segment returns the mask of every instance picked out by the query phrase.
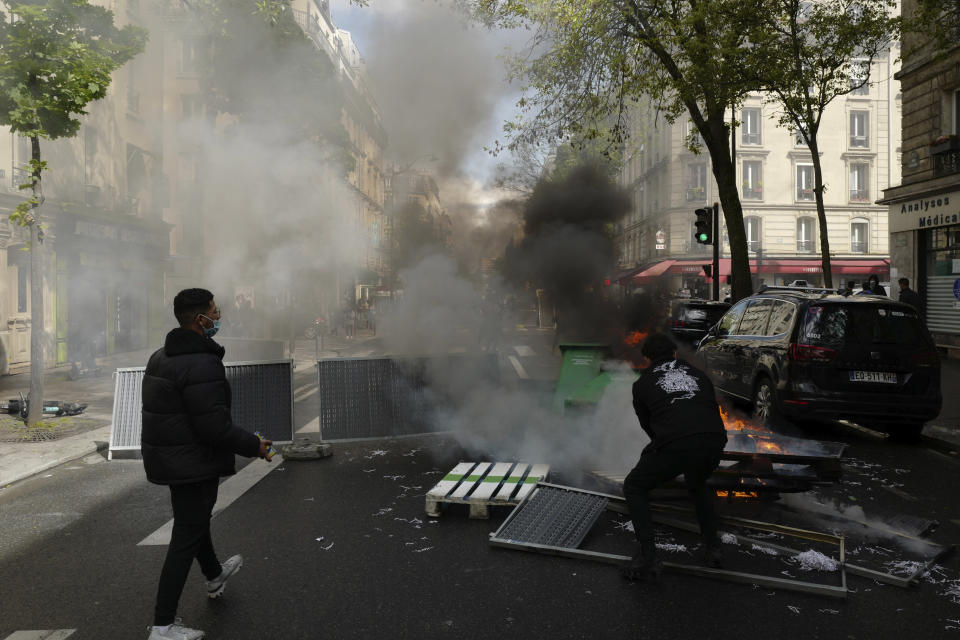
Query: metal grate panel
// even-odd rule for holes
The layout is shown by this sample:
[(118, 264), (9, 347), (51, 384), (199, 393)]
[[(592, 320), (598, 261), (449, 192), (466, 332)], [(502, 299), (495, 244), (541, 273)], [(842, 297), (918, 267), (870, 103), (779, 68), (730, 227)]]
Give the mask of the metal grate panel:
[[(232, 391), (231, 415), (235, 423), (248, 431), (258, 431), (266, 438), (278, 443), (293, 442), (292, 360), (231, 363), (225, 364), (226, 376)], [(145, 367), (117, 369), (113, 411), (108, 458), (112, 459), (113, 451), (139, 451), (142, 427), (142, 384)]]
[(568, 548), (577, 548), (606, 507), (608, 499), (600, 495), (550, 486), (538, 485), (528, 499), (519, 505), (496, 533), (495, 538), (508, 541)]
[(431, 383), (431, 376), (441, 372), (451, 374), (444, 377), (444, 384), (456, 385), (459, 373), (466, 380), (486, 380), (495, 384), (499, 379), (499, 366), (495, 353), (488, 356), (451, 356), (432, 358), (333, 358), (318, 360), (319, 412), (320, 433), (324, 440), (388, 437), (436, 431), (433, 419), (434, 412), (446, 403), (445, 393)]

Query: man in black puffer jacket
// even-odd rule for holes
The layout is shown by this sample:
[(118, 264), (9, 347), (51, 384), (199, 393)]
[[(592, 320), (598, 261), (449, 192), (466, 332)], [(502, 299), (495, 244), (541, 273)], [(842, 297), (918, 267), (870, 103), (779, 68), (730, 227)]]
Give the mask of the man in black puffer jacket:
[(153, 627), (149, 639), (199, 640), (204, 632), (182, 626), (176, 619), (176, 610), (189, 571), (195, 557), (207, 579), (208, 597), (215, 598), (222, 595), (226, 580), (243, 566), (240, 555), (232, 556), (221, 565), (214, 550), (210, 530), (210, 519), (217, 497), (219, 477), (235, 474), (235, 454), (264, 458), (271, 443), (234, 425), (231, 418), (231, 392), (222, 362), (224, 348), (211, 339), (220, 325), (220, 314), (211, 292), (203, 289), (185, 289), (174, 298), (174, 313), (180, 325), (168, 333), (164, 347), (153, 354), (146, 367), (142, 387), (142, 420), (141, 453), (148, 481), (170, 486), (174, 525), (158, 588)]
[(633, 385), (633, 402), (640, 424), (651, 440), (634, 469), (625, 478), (623, 489), (640, 549), (631, 561), (622, 567), (622, 574), (629, 579), (659, 577), (661, 562), (657, 559), (648, 496), (650, 490), (682, 473), (686, 485), (692, 496), (704, 543), (707, 565), (720, 567), (720, 549), (711, 492), (706, 488), (706, 481), (718, 466), (727, 438), (711, 381), (704, 373), (687, 363), (676, 358), (676, 346), (668, 335), (656, 333), (647, 337), (640, 351), (650, 361), (650, 366)]

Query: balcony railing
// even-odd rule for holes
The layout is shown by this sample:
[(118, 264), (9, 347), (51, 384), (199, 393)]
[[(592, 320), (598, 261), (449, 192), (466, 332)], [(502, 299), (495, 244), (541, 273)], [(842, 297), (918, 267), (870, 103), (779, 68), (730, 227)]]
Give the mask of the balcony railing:
[(869, 148), (869, 140), (868, 136), (864, 135), (850, 135), (850, 148)]
[(956, 149), (952, 149), (945, 152), (939, 153), (933, 155), (934, 163), (934, 176), (937, 177), (951, 175), (960, 173), (960, 150)]
[(870, 201), (869, 194), (868, 190), (864, 189), (851, 189), (850, 194), (850, 201), (854, 203), (869, 203)]
[(763, 196), (762, 187), (758, 186), (751, 187), (749, 186), (743, 186), (743, 199), (759, 200), (763, 200)]
[(308, 35), (315, 36), (319, 31), (319, 26), (315, 20), (308, 13), (304, 11), (293, 9), (293, 14), (296, 22)]
[(814, 240), (797, 240), (797, 253), (814, 253)]
[(857, 254), (867, 254), (867, 242), (853, 241), (851, 243), (851, 252)]
[(747, 145), (761, 145), (761, 133), (749, 133), (745, 131), (742, 136), (742, 144)]
[(815, 200), (815, 196), (812, 188), (808, 189), (798, 188), (797, 193), (797, 201), (811, 201)]
[(686, 191), (686, 199), (688, 202), (701, 201), (705, 201), (705, 189), (701, 187), (696, 188), (688, 188)]

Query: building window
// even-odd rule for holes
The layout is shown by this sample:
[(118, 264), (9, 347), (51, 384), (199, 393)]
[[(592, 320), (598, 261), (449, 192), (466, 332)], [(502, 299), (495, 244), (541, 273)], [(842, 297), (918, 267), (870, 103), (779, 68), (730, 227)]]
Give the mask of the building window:
[(706, 163), (696, 163), (688, 166), (688, 180), (686, 196), (687, 201), (703, 201), (706, 197)]
[(849, 181), (851, 202), (866, 203), (870, 203), (869, 188), (869, 164), (865, 162), (856, 162), (850, 164), (850, 177)]
[(692, 120), (687, 120), (686, 131), (686, 143), (693, 147), (703, 149), (705, 146), (703, 139)]
[(182, 74), (194, 74), (200, 71), (203, 51), (203, 43), (200, 37), (188, 37), (183, 38), (180, 42), (180, 49), (178, 59), (178, 71)]
[(744, 161), (742, 165), (743, 199), (759, 200), (763, 198), (762, 187), (762, 161)]
[(867, 96), (870, 94), (869, 73), (869, 65), (868, 61), (860, 60), (854, 60), (850, 66), (850, 75), (849, 79), (850, 85), (850, 91), (849, 95), (858, 96)]
[(793, 133), (794, 145), (797, 147), (805, 147), (807, 146), (802, 134), (801, 130), (798, 128), (794, 128), (792, 132)]
[(742, 145), (759, 145), (762, 143), (761, 132), (761, 108), (751, 107), (742, 109)]
[(869, 111), (850, 111), (850, 140), (849, 144), (850, 148), (869, 148)]
[(815, 246), (814, 233), (816, 221), (814, 217), (800, 217), (797, 222), (797, 249), (798, 253), (813, 253)]
[(796, 199), (799, 201), (811, 201), (815, 200), (814, 189), (814, 170), (813, 165), (798, 164), (796, 168), (797, 172), (796, 177)]
[(869, 248), (868, 239), (868, 221), (864, 219), (854, 219), (851, 223), (851, 253), (864, 254), (868, 253)]
[(182, 116), (184, 120), (196, 118), (202, 118), (204, 109), (202, 100), (200, 96), (196, 94), (183, 94), (180, 96)]
[(749, 216), (744, 218), (744, 222), (747, 242), (748, 251), (752, 252), (756, 252), (762, 247), (761, 236), (761, 220), (759, 216)]
[(28, 270), (23, 266), (18, 266), (18, 292), (17, 305), (18, 313), (27, 313), (28, 282)]

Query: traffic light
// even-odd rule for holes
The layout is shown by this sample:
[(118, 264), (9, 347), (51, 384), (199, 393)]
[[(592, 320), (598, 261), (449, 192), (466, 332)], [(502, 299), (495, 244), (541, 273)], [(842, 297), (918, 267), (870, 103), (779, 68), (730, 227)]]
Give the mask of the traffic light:
[(712, 221), (713, 213), (711, 209), (707, 208), (702, 208), (695, 211), (697, 217), (695, 225), (695, 232), (694, 236), (697, 243), (704, 244), (713, 244), (713, 225)]

